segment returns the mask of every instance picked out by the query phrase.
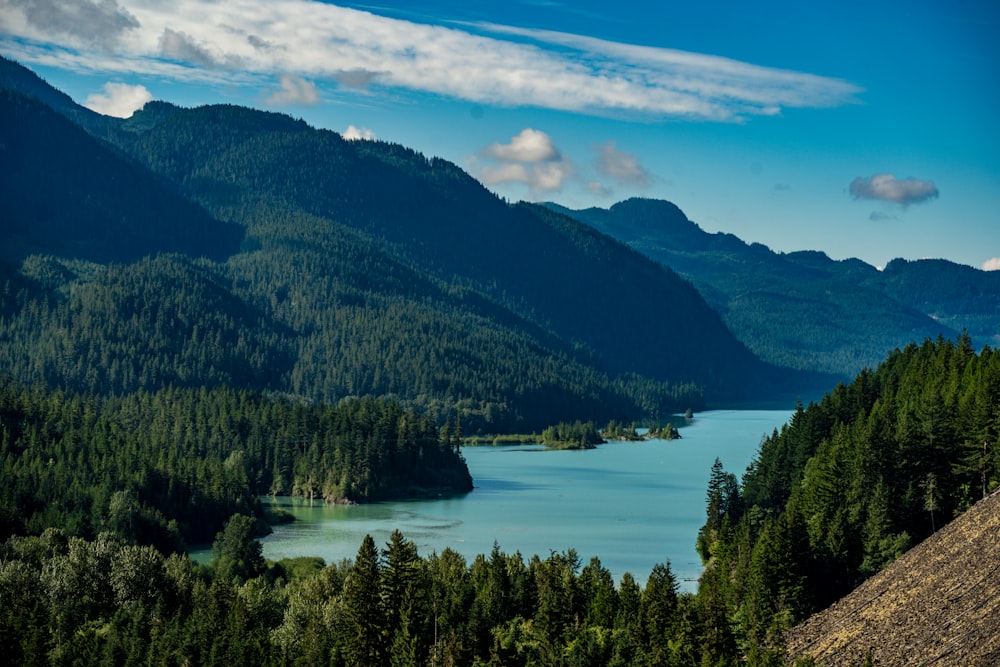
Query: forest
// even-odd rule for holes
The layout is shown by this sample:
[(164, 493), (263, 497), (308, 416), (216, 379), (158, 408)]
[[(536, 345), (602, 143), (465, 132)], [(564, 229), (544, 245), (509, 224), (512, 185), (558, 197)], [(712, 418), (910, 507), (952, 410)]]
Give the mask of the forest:
[(582, 221), (664, 264), (691, 281), (738, 338), (759, 357), (776, 365), (834, 373), (844, 382), (866, 367), (875, 368), (893, 348), (940, 335), (953, 339), (966, 330), (976, 345), (995, 344), (997, 316), (1000, 311), (1000, 274), (940, 259), (892, 260), (880, 269), (854, 258), (835, 260), (818, 250), (779, 252), (724, 232), (708, 233), (670, 201), (634, 198), (603, 208), (573, 210), (548, 202), (547, 208)]
[[(336, 409), (316, 409), (227, 390), (213, 392), (181, 390), (102, 401), (6, 385), (2, 395), (4, 478), (14, 481), (3, 500), (5, 542), (0, 550), (0, 629), (4, 652), (21, 664), (90, 664), (575, 665), (783, 665), (782, 632), (843, 595), (1000, 485), (1000, 354), (988, 347), (976, 353), (965, 336), (957, 341), (931, 340), (896, 351), (879, 366), (796, 411), (789, 423), (763, 440), (742, 480), (717, 461), (708, 475), (705, 522), (697, 542), (706, 567), (696, 593), (680, 593), (668, 562), (654, 566), (642, 584), (630, 573), (615, 581), (596, 557), (584, 565), (574, 551), (527, 556), (505, 553), (499, 545), (469, 561), (450, 549), (423, 555), (398, 531), (383, 548), (366, 537), (353, 561), (327, 564), (313, 557), (267, 562), (261, 556), (252, 492), (323, 493), (322, 465), (339, 457), (359, 456), (345, 442), (365, 440), (369, 458), (388, 460), (371, 474), (373, 494), (381, 475), (406, 474), (402, 450), (460, 461), (454, 423), (441, 432), (393, 404), (370, 400)], [(201, 566), (176, 549), (192, 534), (192, 519), (178, 498), (196, 492), (200, 516), (216, 518), (213, 562)], [(379, 432), (392, 434), (390, 448), (378, 451)], [(171, 442), (206, 448), (195, 456)], [(275, 445), (262, 436), (270, 427), (280, 437)], [(189, 484), (180, 497), (168, 491)]]
[(108, 530), (139, 545), (152, 545), (167, 553), (182, 550), (185, 545), (209, 542), (233, 513), (262, 517), (257, 496), (273, 494), (336, 502), (361, 502), (438, 493), (459, 494), (472, 490), (472, 481), (460, 451), (460, 425), (452, 423), (440, 429), (430, 418), (383, 399), (363, 398), (335, 406), (317, 406), (220, 387), (212, 390), (168, 388), (152, 394), (141, 390), (117, 399), (18, 386), (9, 380), (0, 386), (0, 536), (39, 534), (52, 527), (70, 536), (91, 539)]

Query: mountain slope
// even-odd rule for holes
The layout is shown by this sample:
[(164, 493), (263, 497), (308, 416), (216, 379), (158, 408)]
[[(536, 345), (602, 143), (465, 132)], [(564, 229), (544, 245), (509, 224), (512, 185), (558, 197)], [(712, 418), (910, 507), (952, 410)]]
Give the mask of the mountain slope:
[(823, 666), (859, 665), (869, 658), (877, 665), (952, 665), (968, 667), (1000, 665), (1000, 492), (994, 492), (831, 607), (815, 615), (786, 634), (786, 647), (789, 660), (810, 656)]
[(34, 252), (43, 251), (86, 260), (129, 262), (154, 252), (175, 252), (221, 260), (239, 250), (244, 230), (234, 225), (222, 223), (179, 194), (164, 179), (158, 178), (37, 100), (0, 87), (0, 174), (0, 198), (3, 202), (0, 230), (5, 241), (2, 253), (13, 260)]
[(858, 260), (834, 261), (818, 251), (777, 254), (760, 244), (747, 244), (733, 235), (705, 233), (671, 202), (632, 199), (605, 209), (570, 210), (554, 205), (547, 206), (595, 227), (668, 266), (693, 283), (742, 342), (770, 363), (852, 376), (863, 367), (873, 367), (892, 349), (939, 334), (951, 338), (965, 328), (977, 344), (995, 344), (1000, 331), (1000, 276), (939, 260), (912, 262), (894, 261), (881, 272)]
[[(84, 114), (25, 69), (3, 60), (0, 79), (12, 86), (0, 99), (5, 125), (3, 222), (9, 240), (0, 263), (0, 339), (5, 347), (0, 370), (21, 381), (89, 392), (118, 394), (163, 387), (225, 384), (328, 402), (366, 394), (393, 396), (442, 420), (458, 412), (468, 432), (540, 428), (555, 421), (652, 418), (714, 400), (753, 396), (772, 390), (800, 391), (809, 377), (766, 366), (738, 343), (690, 284), (655, 262), (578, 222), (539, 207), (503, 203), (454, 165), (384, 142), (351, 142), (283, 115), (225, 106), (187, 109), (154, 102), (128, 120), (107, 119), (109, 142), (87, 134), (68, 120)], [(24, 92), (40, 91), (59, 113)]]
[[(637, 372), (672, 381), (697, 382), (716, 392), (762, 378), (769, 372), (735, 340), (687, 282), (662, 267), (575, 222), (529, 205), (508, 206), (455, 166), (439, 159), (428, 159), (403, 147), (377, 142), (347, 142), (335, 133), (312, 129), (281, 116), (231, 107), (209, 107), (179, 111), (146, 131), (123, 141), (123, 147), (151, 168), (173, 180), (185, 192), (224, 219), (240, 223), (246, 207), (290, 209), (341, 223), (387, 242), (410, 261), (446, 281), (470, 285), (567, 341), (581, 343), (594, 351), (612, 373)], [(622, 326), (641, 319), (643, 326)]]

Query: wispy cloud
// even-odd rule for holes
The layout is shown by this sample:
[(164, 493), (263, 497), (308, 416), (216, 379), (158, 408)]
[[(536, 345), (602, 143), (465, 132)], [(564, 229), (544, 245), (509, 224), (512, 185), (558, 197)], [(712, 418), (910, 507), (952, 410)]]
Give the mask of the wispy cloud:
[(687, 52), (611, 42), (588, 37), (487, 24), (443, 26), (400, 20), (310, 0), (231, 0), (224, 3), (207, 0), (78, 0), (73, 3), (51, 0), (0, 0), (0, 28), (20, 59), (46, 58), (48, 65), (204, 80), (232, 74), (264, 83), (285, 72), (313, 80), (326, 79), (349, 88), (379, 87), (426, 92), (484, 104), (538, 107), (596, 114), (633, 113), (726, 121), (779, 113), (782, 108), (835, 106), (854, 102), (861, 89), (845, 81)]
[(282, 74), (279, 79), (280, 89), (268, 96), (266, 100), (268, 104), (279, 106), (292, 105), (298, 105), (311, 106), (319, 104), (321, 100), (318, 90), (312, 82), (298, 76), (287, 74)]
[(933, 181), (913, 178), (897, 179), (892, 173), (882, 173), (867, 177), (857, 177), (850, 183), (849, 192), (855, 199), (870, 199), (890, 202), (906, 206), (923, 202), (939, 197), (939, 192)]
[(608, 141), (594, 148), (598, 154), (595, 164), (597, 171), (601, 174), (612, 179), (620, 184), (645, 188), (650, 184), (652, 177), (648, 171), (639, 161), (635, 155), (618, 149), (615, 141)]
[(122, 83), (110, 82), (103, 85), (103, 93), (94, 93), (88, 96), (84, 104), (88, 108), (98, 113), (121, 118), (128, 118), (137, 110), (143, 107), (146, 103), (154, 98), (148, 89), (141, 85), (130, 85)]
[(614, 193), (613, 189), (598, 181), (591, 181), (586, 186), (587, 191), (594, 195), (601, 197), (609, 197)]
[(873, 222), (883, 222), (894, 221), (899, 220), (899, 217), (882, 211), (874, 211), (869, 215), (869, 219)]
[(1000, 257), (997, 257), (986, 260), (980, 267), (985, 271), (1000, 271)]
[(561, 190), (566, 180), (575, 175), (576, 171), (571, 161), (562, 155), (548, 134), (531, 128), (525, 128), (508, 143), (494, 143), (482, 150), (482, 155), (491, 163), (474, 165), (473, 169), (484, 183), (491, 186), (515, 183), (526, 185), (533, 196)]
[(188, 63), (203, 67), (215, 67), (220, 64), (205, 45), (200, 44), (196, 38), (182, 31), (165, 28), (161, 33), (158, 44), (160, 55), (165, 58)]

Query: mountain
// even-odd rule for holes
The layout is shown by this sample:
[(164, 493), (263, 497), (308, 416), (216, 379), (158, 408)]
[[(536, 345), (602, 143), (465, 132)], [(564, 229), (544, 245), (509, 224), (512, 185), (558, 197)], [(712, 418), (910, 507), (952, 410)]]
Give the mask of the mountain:
[(648, 419), (712, 401), (757, 398), (769, 391), (801, 392), (829, 380), (763, 364), (738, 342), (692, 286), (665, 267), (581, 223), (538, 206), (502, 202), (453, 164), (384, 142), (352, 142), (284, 115), (231, 106), (185, 109), (157, 101), (127, 120), (94, 120), (20, 65), (5, 60), (0, 65), (5, 135), (3, 218), (13, 239), (0, 265), (0, 338), (6, 349), (0, 371), (24, 381), (108, 395), (173, 386), (229, 385), (327, 402), (358, 395), (390, 395), (441, 418), (460, 413), (467, 432), (539, 428), (561, 420)]
[(786, 656), (791, 660), (810, 656), (819, 664), (833, 666), (863, 664), (866, 659), (877, 665), (959, 665), (971, 667), (1000, 664), (1000, 539), (1000, 492), (994, 492), (829, 608), (813, 616), (786, 634)]
[(1000, 337), (1000, 273), (986, 272), (942, 260), (892, 261), (882, 272), (856, 259), (834, 261), (821, 252), (809, 251), (779, 254), (758, 243), (747, 243), (730, 234), (704, 232), (671, 202), (633, 198), (606, 209), (571, 210), (551, 203), (548, 208), (586, 223), (667, 265), (692, 282), (722, 317), (734, 334), (762, 359), (780, 365), (852, 376), (863, 367), (873, 367), (895, 348), (939, 334), (951, 339), (964, 329), (968, 331), (977, 345), (996, 344)]
[(99, 262), (130, 262), (156, 252), (171, 252), (221, 260), (238, 251), (245, 231), (239, 226), (221, 222), (178, 193), (172, 186), (36, 99), (0, 88), (0, 169), (5, 176), (0, 181), (0, 196), (4, 202), (0, 230), (6, 240), (2, 252), (12, 262), (40, 252)]

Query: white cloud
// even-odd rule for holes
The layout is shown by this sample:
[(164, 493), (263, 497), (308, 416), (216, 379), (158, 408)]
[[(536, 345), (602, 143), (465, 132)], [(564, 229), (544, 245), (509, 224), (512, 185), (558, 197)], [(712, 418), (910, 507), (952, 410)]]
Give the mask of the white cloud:
[(376, 135), (370, 129), (362, 127), (360, 128), (352, 124), (350, 124), (342, 135), (345, 140), (372, 140), (376, 139)]
[(987, 271), (1000, 271), (1000, 257), (997, 257), (986, 260), (981, 266), (982, 270)]
[(857, 199), (871, 199), (891, 202), (906, 206), (912, 204), (921, 203), (939, 196), (938, 189), (932, 181), (913, 178), (897, 179), (892, 173), (880, 173), (867, 178), (858, 177), (853, 180), (849, 187), (850, 194)]
[(544, 193), (560, 191), (566, 181), (575, 174), (575, 170), (569, 161), (530, 164), (518, 163), (507, 163), (482, 166), (478, 172), (479, 178), (487, 185), (491, 186), (507, 184), (522, 184), (528, 187), (532, 195), (536, 197)]
[[(601, 114), (628, 113), (732, 121), (756, 115), (772, 115), (787, 107), (821, 107), (852, 103), (861, 89), (845, 81), (675, 50), (635, 46), (562, 33), (531, 31), (493, 25), (446, 27), (390, 18), (311, 0), (172, 0), (80, 0), (76, 3), (36, 0), (0, 0), (0, 32), (14, 37), (18, 57), (32, 56), (68, 67), (172, 77), (185, 80), (266, 81), (282, 71), (311, 79), (337, 81), (344, 87), (365, 88), (373, 85), (436, 94), (483, 104), (538, 107)], [(95, 31), (74, 27), (79, 5), (88, 7), (86, 15), (108, 18), (109, 24)], [(115, 45), (115, 54), (80, 52), (89, 47), (106, 48)], [(18, 39), (48, 46), (33, 51)]]
[(526, 185), (533, 196), (561, 190), (566, 180), (575, 175), (576, 171), (571, 161), (564, 157), (555, 145), (550, 136), (543, 132), (526, 127), (507, 144), (495, 143), (483, 149), (482, 154), (495, 164), (474, 165), (474, 170), (485, 184), (491, 186), (516, 183)]
[(297, 76), (283, 73), (279, 78), (280, 90), (273, 93), (267, 98), (266, 103), (273, 105), (300, 105), (311, 106), (319, 104), (321, 100), (318, 90), (312, 82)]
[(94, 93), (89, 95), (83, 105), (100, 114), (122, 118), (128, 118), (137, 110), (142, 108), (145, 104), (153, 99), (152, 95), (143, 85), (130, 85), (122, 83), (108, 82), (103, 87), (103, 93)]
[(517, 183), (527, 186), (533, 197), (561, 190), (566, 181), (576, 175), (576, 169), (568, 158), (564, 157), (547, 133), (525, 127), (506, 144), (495, 143), (484, 148), (482, 153), (492, 164), (481, 165), (477, 162), (472, 165), (472, 170), (485, 185), (501, 185)]
[(650, 184), (651, 175), (633, 154), (624, 151), (618, 150), (614, 141), (608, 141), (594, 148), (598, 154), (595, 165), (599, 173), (613, 179), (619, 183), (644, 188)]
[(489, 157), (503, 161), (527, 162), (531, 163), (558, 160), (560, 155), (551, 139), (546, 133), (526, 127), (507, 144), (495, 143), (485, 149), (484, 153)]

